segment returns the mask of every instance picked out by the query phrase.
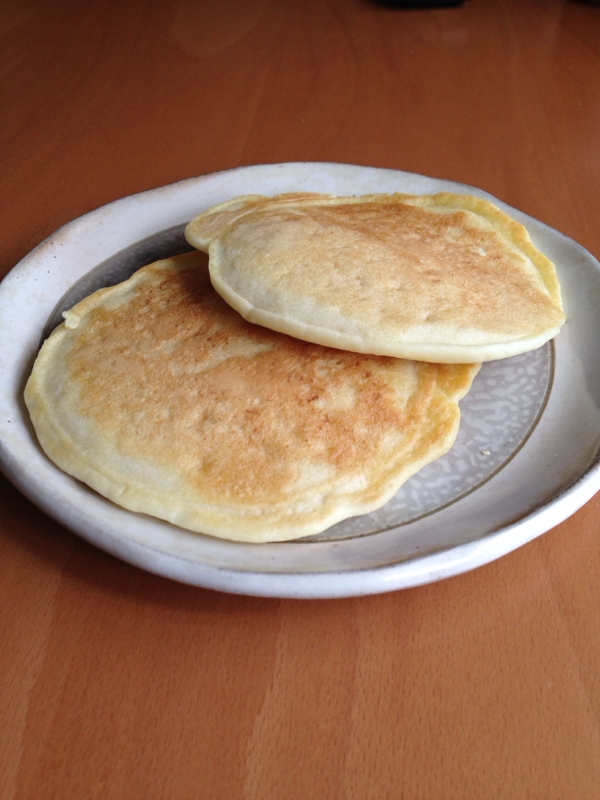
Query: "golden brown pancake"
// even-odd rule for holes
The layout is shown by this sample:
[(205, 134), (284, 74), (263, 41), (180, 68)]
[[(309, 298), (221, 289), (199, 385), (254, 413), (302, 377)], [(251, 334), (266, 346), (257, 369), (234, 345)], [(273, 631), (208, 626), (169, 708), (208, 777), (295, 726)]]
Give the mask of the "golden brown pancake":
[(125, 508), (149, 514), (191, 530), (240, 541), (259, 542), (291, 539), (317, 533), (343, 518), (382, 506), (408, 477), (452, 446), (459, 424), (458, 401), (470, 387), (478, 365), (436, 365), (345, 352), (307, 343), (244, 321), (211, 287), (205, 256), (195, 252), (146, 266), (123, 284), (96, 292), (65, 314), (65, 322), (43, 344), (24, 394), (38, 438), (45, 452), (58, 466)]
[(557, 334), (565, 320), (554, 266), (532, 243), (525, 228), (484, 199), (441, 192), (430, 197), (401, 194), (346, 197), (312, 194), (291, 194), (268, 198), (255, 195), (234, 199), (198, 215), (185, 229), (189, 243), (209, 253), (211, 281), (225, 300), (250, 321), (308, 341), (352, 351), (437, 362), (460, 363), (498, 359), (535, 349)]

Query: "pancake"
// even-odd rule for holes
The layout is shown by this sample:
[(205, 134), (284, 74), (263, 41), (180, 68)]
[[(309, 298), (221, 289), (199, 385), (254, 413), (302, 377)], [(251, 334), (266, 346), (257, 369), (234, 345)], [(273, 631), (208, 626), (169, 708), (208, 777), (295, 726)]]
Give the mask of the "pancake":
[(25, 398), (40, 444), (49, 457), (62, 469), (124, 508), (158, 517), (181, 527), (218, 537), (249, 542), (281, 541), (314, 534), (347, 517), (381, 507), (408, 477), (451, 447), (459, 425), (458, 401), (468, 390), (479, 365), (436, 365), (345, 352), (304, 342), (244, 321), (211, 287), (205, 255), (194, 252), (146, 266), (124, 283), (94, 293), (65, 314), (65, 321), (43, 344), (26, 387)]
[(444, 363), (478, 362), (508, 357), (537, 348), (556, 335), (565, 321), (555, 267), (532, 243), (526, 229), (488, 201), (465, 195), (443, 193), (430, 196), (400, 194), (346, 197), (312, 194), (289, 194), (269, 198), (256, 195), (236, 198), (200, 214), (186, 226), (186, 237), (192, 245), (209, 253), (211, 280), (222, 297), (248, 320), (310, 342), (357, 352)]

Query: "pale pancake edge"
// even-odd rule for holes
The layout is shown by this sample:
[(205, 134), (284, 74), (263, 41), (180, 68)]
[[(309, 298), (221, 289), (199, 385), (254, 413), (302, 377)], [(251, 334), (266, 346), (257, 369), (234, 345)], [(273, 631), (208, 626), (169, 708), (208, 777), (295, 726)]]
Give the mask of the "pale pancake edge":
[(554, 264), (532, 244), (526, 229), (488, 201), (471, 196), (446, 193), (422, 196), (401, 194), (348, 197), (296, 193), (269, 198), (253, 195), (234, 199), (201, 213), (185, 227), (189, 243), (209, 253), (212, 283), (223, 298), (249, 321), (313, 342), (351, 351), (446, 363), (462, 363), (503, 358), (537, 348), (557, 334), (565, 320)]
[(479, 365), (435, 365), (340, 351), (300, 341), (246, 322), (212, 290), (204, 254), (194, 252), (145, 267), (123, 284), (97, 292), (66, 313), (66, 321), (42, 345), (24, 396), (42, 448), (59, 467), (125, 508), (157, 517), (190, 530), (246, 542), (280, 541), (314, 534), (347, 517), (375, 509), (386, 503), (409, 476), (451, 447), (459, 425), (458, 401), (468, 391)]

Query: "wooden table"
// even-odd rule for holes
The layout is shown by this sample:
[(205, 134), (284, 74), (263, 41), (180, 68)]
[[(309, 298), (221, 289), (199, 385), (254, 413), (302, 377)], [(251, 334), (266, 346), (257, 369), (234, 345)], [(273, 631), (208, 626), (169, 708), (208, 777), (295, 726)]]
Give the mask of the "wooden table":
[[(600, 502), (596, 496), (572, 518), (507, 557), (468, 574), (421, 588), (355, 599), (303, 601), (246, 598), (189, 587), (140, 571), (92, 547), (54, 523), (1, 478), (0, 561), (0, 794), (2, 800), (157, 798), (411, 800), (480, 798), (598, 799), (600, 793)], [(476, 185), (560, 230), (600, 256), (600, 8), (562, 0), (469, 0), (460, 8), (411, 11), (386, 8), (366, 0), (135, 0), (81, 4), (72, 0), (6, 0), (0, 7), (2, 88), (0, 276), (58, 226), (113, 199), (184, 178), (242, 165), (290, 161), (335, 161), (402, 169)]]

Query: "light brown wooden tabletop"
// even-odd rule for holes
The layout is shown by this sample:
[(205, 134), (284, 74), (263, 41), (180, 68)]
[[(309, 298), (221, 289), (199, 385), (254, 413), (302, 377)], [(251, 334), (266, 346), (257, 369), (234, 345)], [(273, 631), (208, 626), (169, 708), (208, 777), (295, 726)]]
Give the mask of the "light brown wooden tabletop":
[[(280, 600), (230, 595), (179, 584), (121, 562), (60, 527), (0, 477), (0, 799), (5, 800), (155, 798), (408, 800), (476, 799), (594, 800), (600, 797), (600, 502), (597, 496), (567, 521), (498, 561), (449, 580), (409, 590), (341, 600)], [(93, 0), (4, 0), (0, 5), (1, 126), (0, 276), (66, 221), (115, 199), (182, 179), (242, 165), (296, 161), (340, 162), (405, 170), (474, 185), (558, 229), (600, 257), (600, 7), (566, 0), (468, 0), (461, 7), (429, 10), (394, 10), (366, 0)]]

